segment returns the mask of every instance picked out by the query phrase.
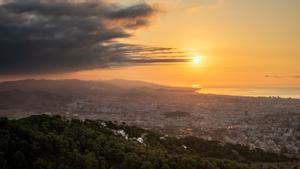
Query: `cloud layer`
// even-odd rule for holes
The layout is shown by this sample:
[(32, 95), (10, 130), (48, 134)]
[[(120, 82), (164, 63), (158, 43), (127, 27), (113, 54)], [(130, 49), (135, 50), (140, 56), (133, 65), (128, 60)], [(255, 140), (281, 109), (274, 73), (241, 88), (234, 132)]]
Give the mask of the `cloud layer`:
[(108, 66), (112, 64), (133, 63), (163, 62), (178, 61), (178, 59), (145, 59), (139, 54), (148, 51), (165, 52), (173, 49), (147, 48), (142, 46), (119, 43), (117, 40), (121, 38), (129, 38), (136, 29), (148, 25), (151, 17), (158, 12), (155, 8), (145, 3), (124, 7), (103, 0), (97, 1), (55, 0), (3, 0), (0, 4), (0, 74), (6, 74), (11, 73), (15, 74), (26, 73), (63, 72), (90, 69)]

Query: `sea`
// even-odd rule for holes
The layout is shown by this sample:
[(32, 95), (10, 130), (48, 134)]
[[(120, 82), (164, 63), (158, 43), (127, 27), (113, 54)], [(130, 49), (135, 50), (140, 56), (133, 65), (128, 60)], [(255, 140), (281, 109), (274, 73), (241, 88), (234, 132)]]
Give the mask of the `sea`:
[(300, 87), (281, 87), (277, 88), (273, 87), (269, 88), (260, 87), (256, 88), (202, 88), (197, 91), (197, 93), (213, 94), (224, 95), (243, 96), (262, 97), (272, 97), (291, 98), (300, 99)]

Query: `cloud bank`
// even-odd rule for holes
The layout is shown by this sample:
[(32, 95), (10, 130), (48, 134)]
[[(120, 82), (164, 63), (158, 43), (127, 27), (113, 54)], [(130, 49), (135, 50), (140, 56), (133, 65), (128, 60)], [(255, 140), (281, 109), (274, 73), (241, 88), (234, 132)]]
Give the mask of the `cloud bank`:
[(148, 25), (152, 16), (156, 15), (158, 10), (150, 5), (145, 3), (138, 4), (125, 7), (105, 0), (91, 1), (65, 0), (1, 0), (0, 6), (0, 74), (8, 74), (56, 72), (66, 72), (91, 69), (108, 66), (115, 64), (131, 63), (168, 62), (176, 62), (182, 60), (174, 58), (144, 58), (140, 53), (149, 52), (171, 52), (173, 49), (163, 48), (150, 48), (138, 45), (132, 45), (124, 43), (119, 43), (118, 39), (131, 37), (135, 30)]

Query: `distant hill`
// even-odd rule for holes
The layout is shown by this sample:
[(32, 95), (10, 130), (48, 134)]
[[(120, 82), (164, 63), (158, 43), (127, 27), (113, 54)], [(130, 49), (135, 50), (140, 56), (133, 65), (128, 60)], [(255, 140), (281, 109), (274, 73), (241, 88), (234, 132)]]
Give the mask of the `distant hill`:
[(40, 90), (47, 91), (53, 93), (68, 93), (66, 92), (76, 93), (76, 94), (81, 92), (81, 91), (77, 89), (93, 90), (97, 90), (102, 92), (107, 91), (109, 91), (113, 89), (117, 91), (118, 87), (111, 84), (106, 83), (98, 81), (92, 81), (70, 80), (36, 80), (28, 79), (30, 80), (13, 81), (9, 81), (0, 83), (0, 91), (11, 90), (17, 89), (25, 91), (35, 91)]
[(170, 90), (170, 88), (146, 82), (124, 80), (118, 79), (106, 81), (83, 81), (74, 79), (68, 80), (39, 80), (29, 79), (27, 80), (0, 82), (0, 116), (2, 111), (10, 112), (22, 112), (27, 111), (31, 112), (48, 111), (52, 111), (57, 112), (62, 111), (66, 111), (65, 106), (72, 103), (77, 100), (90, 100), (94, 102), (102, 102), (99, 100), (106, 100), (110, 98), (124, 98), (128, 97), (137, 99), (142, 98), (153, 97), (154, 92), (158, 92), (164, 90)]
[(32, 116), (28, 118), (16, 120), (9, 120), (5, 118), (0, 118), (0, 168), (3, 169), (197, 169), (253, 169), (256, 163), (294, 163), (296, 159), (292, 159), (287, 157), (265, 152), (259, 149), (253, 150), (243, 146), (230, 144), (222, 145), (218, 142), (201, 140), (201, 139), (190, 137), (180, 139), (162, 136), (152, 132), (135, 127), (123, 125), (117, 125), (111, 122), (70, 120), (62, 118), (58, 116), (52, 117), (43, 115), (41, 116)]
[(154, 88), (167, 87), (165, 86), (160, 85), (153, 83), (147, 82), (135, 80), (130, 80), (118, 79), (114, 79), (112, 80), (102, 81), (102, 82), (114, 85), (115, 86), (127, 88), (136, 88), (147, 87)]

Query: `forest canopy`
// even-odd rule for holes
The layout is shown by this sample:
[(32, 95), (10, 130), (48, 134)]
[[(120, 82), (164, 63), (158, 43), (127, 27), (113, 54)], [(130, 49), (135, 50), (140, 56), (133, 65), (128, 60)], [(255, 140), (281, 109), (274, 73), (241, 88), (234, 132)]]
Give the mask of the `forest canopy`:
[(180, 138), (166, 137), (134, 126), (118, 125), (111, 122), (93, 121), (87, 120), (83, 121), (66, 119), (59, 116), (38, 115), (16, 120), (10, 120), (6, 118), (0, 118), (0, 168), (5, 169), (195, 169), (250, 169), (251, 162), (281, 162), (293, 160), (284, 156), (265, 152), (259, 149), (251, 150), (247, 147), (241, 145), (225, 144), (225, 145), (215, 141), (208, 141), (193, 137)]

